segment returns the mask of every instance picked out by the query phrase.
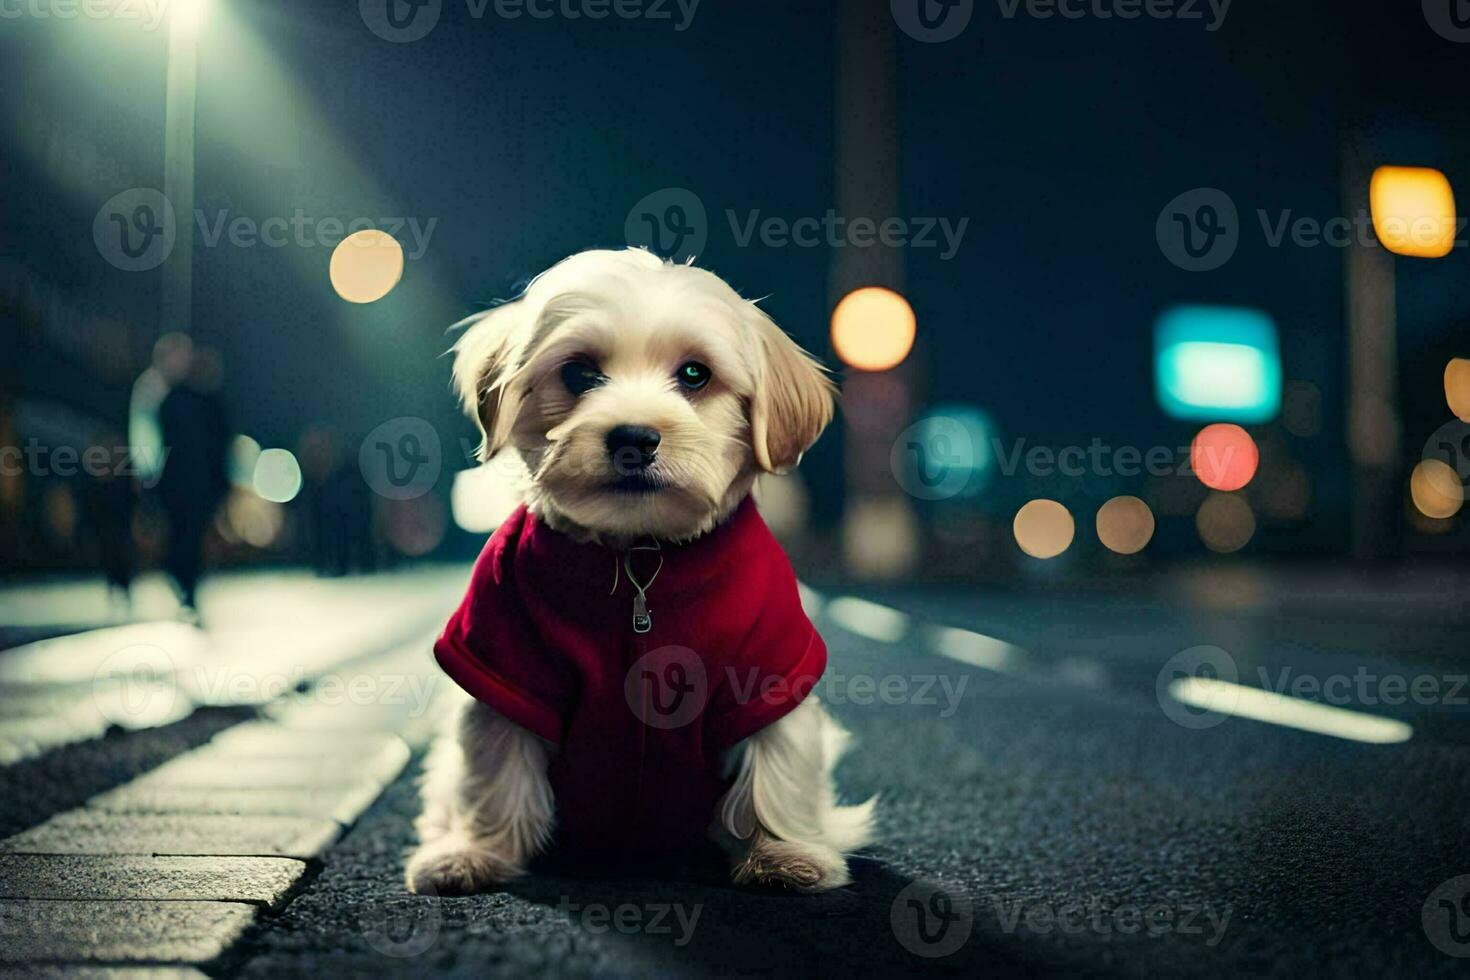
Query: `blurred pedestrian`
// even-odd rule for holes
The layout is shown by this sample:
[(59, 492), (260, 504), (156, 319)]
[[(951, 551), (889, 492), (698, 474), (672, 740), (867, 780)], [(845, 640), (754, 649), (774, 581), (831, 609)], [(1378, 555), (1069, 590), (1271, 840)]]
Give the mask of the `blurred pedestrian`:
[(228, 457), (231, 434), (226, 410), (220, 394), (221, 362), (217, 352), (202, 348), (192, 351), (186, 376), (172, 385), (159, 406), (159, 425), (166, 455), (158, 487), (159, 497), (167, 514), (170, 534), (165, 566), (177, 583), (185, 617), (198, 620), (196, 589), (202, 572), (204, 536), (229, 488)]
[(105, 463), (99, 467), (89, 467), (85, 504), (88, 521), (94, 535), (99, 565), (105, 576), (110, 595), (125, 617), (131, 614), (131, 584), (135, 568), (133, 540), (133, 523), (136, 495), (136, 487), (127, 447), (123, 445), (121, 436), (112, 432), (103, 432), (93, 440), (94, 447), (105, 450)]

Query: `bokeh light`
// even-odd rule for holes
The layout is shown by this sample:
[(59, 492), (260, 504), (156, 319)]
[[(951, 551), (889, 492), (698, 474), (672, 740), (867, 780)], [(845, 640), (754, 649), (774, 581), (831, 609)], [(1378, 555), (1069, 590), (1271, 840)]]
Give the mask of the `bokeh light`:
[(1248, 308), (1190, 305), (1173, 307), (1162, 313), (1155, 326), (1155, 388), (1160, 407), (1172, 417), (1195, 420), (1228, 420), (1259, 423), (1273, 418), (1281, 408), (1282, 373), (1275, 321), (1266, 313)]
[(1027, 554), (1038, 559), (1050, 559), (1062, 554), (1072, 543), (1075, 533), (1074, 520), (1065, 506), (1056, 501), (1042, 498), (1030, 501), (1019, 510), (1014, 520), (1013, 531), (1017, 544)]
[(248, 435), (239, 434), (231, 442), (227, 459), (227, 467), (232, 485), (249, 488), (253, 485), (255, 471), (262, 449), (259, 443)]
[(1246, 546), (1254, 535), (1256, 528), (1255, 517), (1247, 501), (1237, 494), (1217, 492), (1210, 494), (1203, 503), (1196, 515), (1196, 528), (1205, 546), (1216, 553), (1226, 554), (1235, 552)]
[(916, 318), (910, 304), (899, 294), (883, 287), (864, 287), (847, 294), (834, 309), (831, 320), (831, 337), (836, 354), (847, 366), (866, 371), (884, 371), (900, 365), (911, 351), (916, 336)]
[(1221, 491), (1235, 491), (1247, 485), (1255, 475), (1259, 462), (1259, 450), (1251, 436), (1240, 426), (1228, 423), (1217, 423), (1204, 428), (1195, 437), (1191, 445), (1191, 466), (1194, 473), (1205, 486)]
[(228, 540), (233, 539), (256, 548), (266, 548), (277, 542), (283, 532), (285, 514), (281, 506), (247, 490), (236, 488), (230, 492), (222, 513), (222, 535)]
[(1444, 174), (1432, 168), (1385, 166), (1374, 171), (1370, 184), (1370, 206), (1375, 233), (1382, 244), (1391, 251), (1404, 256), (1435, 258), (1447, 255), (1454, 246), (1456, 231), (1456, 211), (1452, 188)]
[(404, 255), (400, 243), (386, 232), (375, 229), (367, 229), (348, 236), (336, 248), (331, 257), (329, 273), (333, 287), (340, 297), (352, 303), (363, 304), (374, 302), (386, 296), (398, 283), (404, 270)]
[(278, 448), (262, 450), (256, 462), (252, 482), (256, 493), (265, 500), (275, 503), (288, 503), (297, 496), (302, 486), (302, 473), (295, 456), (287, 450)]
[(1470, 359), (1454, 358), (1447, 363), (1444, 374), (1444, 388), (1446, 400), (1452, 413), (1463, 421), (1470, 422)]
[(1112, 552), (1127, 555), (1136, 554), (1147, 546), (1155, 531), (1155, 521), (1152, 511), (1144, 501), (1135, 496), (1119, 496), (1106, 501), (1096, 514), (1096, 527), (1099, 540)]
[(1454, 516), (1462, 508), (1464, 492), (1457, 472), (1444, 461), (1436, 459), (1428, 459), (1418, 462), (1411, 475), (1410, 491), (1414, 506), (1426, 517), (1443, 520)]
[(488, 533), (493, 531), (519, 506), (523, 498), (519, 482), (524, 476), (524, 467), (515, 450), (504, 450), (482, 465), (457, 472), (451, 486), (450, 507), (455, 524), (463, 530), (473, 533)]

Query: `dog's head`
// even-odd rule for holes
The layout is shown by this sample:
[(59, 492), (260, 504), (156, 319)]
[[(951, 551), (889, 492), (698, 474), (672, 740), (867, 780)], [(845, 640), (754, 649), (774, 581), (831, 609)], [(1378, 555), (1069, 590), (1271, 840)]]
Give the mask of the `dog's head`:
[(760, 472), (781, 472), (794, 466), (832, 418), (834, 387), (819, 365), (751, 302), (709, 271), (664, 261), (643, 250), (589, 250), (567, 258), (533, 280), (519, 298), (471, 319), (455, 348), (454, 377), (464, 402), (483, 430), (482, 460), (509, 445), (519, 452), (531, 474), (531, 502), (550, 518), (599, 537), (626, 538), (648, 535), (677, 540), (704, 533), (740, 502)]

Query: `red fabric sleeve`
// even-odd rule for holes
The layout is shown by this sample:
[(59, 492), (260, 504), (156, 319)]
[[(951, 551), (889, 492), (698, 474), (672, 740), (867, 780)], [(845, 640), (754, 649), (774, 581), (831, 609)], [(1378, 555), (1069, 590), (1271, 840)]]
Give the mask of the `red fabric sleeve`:
[(780, 719), (809, 696), (825, 670), (827, 655), (825, 643), (801, 607), (794, 571), (773, 538), (768, 545), (761, 548), (765, 567), (759, 577), (767, 583), (766, 596), (756, 604), (759, 611), (752, 629), (726, 661), (727, 669), (711, 692), (710, 709), (705, 718), (705, 734), (716, 750), (727, 748)]
[(570, 706), (567, 680), (541, 648), (541, 643), (527, 621), (522, 603), (518, 601), (513, 559), (524, 512), (517, 512), (493, 535), (476, 563), (467, 594), (433, 648), (439, 666), (464, 690), (520, 726), (549, 741), (561, 743)]

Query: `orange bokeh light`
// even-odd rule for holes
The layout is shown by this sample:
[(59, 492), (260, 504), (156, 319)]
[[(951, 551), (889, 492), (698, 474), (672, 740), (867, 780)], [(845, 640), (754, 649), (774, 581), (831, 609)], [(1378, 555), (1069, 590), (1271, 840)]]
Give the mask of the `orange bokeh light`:
[(1470, 422), (1470, 359), (1454, 358), (1447, 363), (1444, 374), (1444, 386), (1446, 401), (1451, 411), (1463, 421)]
[(1247, 485), (1255, 475), (1259, 462), (1259, 451), (1252, 437), (1240, 426), (1227, 423), (1218, 423), (1207, 426), (1196, 435), (1191, 446), (1191, 466), (1195, 474), (1205, 486), (1218, 491), (1235, 491)]
[(916, 333), (916, 317), (910, 305), (900, 294), (881, 287), (864, 287), (849, 293), (837, 305), (831, 317), (831, 335), (834, 349), (843, 362), (853, 368), (866, 371), (885, 371), (902, 363), (912, 349)]
[(1370, 182), (1370, 206), (1374, 230), (1380, 242), (1390, 251), (1405, 256), (1435, 258), (1446, 256), (1454, 246), (1457, 228), (1454, 196), (1450, 183), (1444, 174), (1432, 168), (1386, 166), (1375, 169)]

